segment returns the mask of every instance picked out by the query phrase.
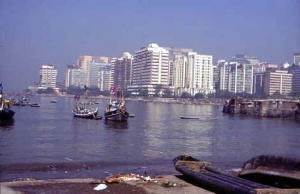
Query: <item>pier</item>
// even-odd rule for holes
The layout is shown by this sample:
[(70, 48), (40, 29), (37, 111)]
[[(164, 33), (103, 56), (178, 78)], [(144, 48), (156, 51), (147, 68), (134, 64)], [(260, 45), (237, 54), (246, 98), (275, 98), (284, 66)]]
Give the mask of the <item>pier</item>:
[(223, 110), (224, 113), (235, 114), (242, 114), (252, 116), (263, 117), (276, 118), (280, 118), (300, 120), (300, 100), (278, 99), (256, 99), (254, 100), (242, 99), (236, 98), (238, 99), (231, 99), (228, 101), (226, 101)]

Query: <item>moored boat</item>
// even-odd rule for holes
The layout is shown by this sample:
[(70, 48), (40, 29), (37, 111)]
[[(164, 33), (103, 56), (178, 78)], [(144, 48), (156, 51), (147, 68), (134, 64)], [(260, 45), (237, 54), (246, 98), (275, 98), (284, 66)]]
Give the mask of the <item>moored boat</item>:
[[(93, 105), (95, 104), (93, 102), (92, 104), (90, 100), (80, 101), (80, 97), (79, 95), (75, 95), (74, 98), (76, 104), (74, 110), (73, 108), (73, 112), (74, 118), (94, 119), (97, 120), (103, 118), (100, 116), (98, 116), (98, 107)], [(86, 90), (85, 99), (89, 99), (87, 97), (87, 87), (85, 87)]]
[(234, 176), (221, 172), (216, 169), (212, 167), (211, 163), (204, 161), (200, 161), (190, 156), (183, 155), (175, 158), (173, 161), (175, 169), (183, 174), (184, 176), (200, 186), (204, 188), (212, 191), (218, 193), (256, 193), (256, 189), (267, 189), (271, 187), (269, 186), (254, 182)]
[(79, 107), (76, 107), (73, 111), (74, 117), (78, 118), (93, 119), (101, 119), (98, 115), (98, 108), (93, 109), (89, 109), (84, 107), (77, 106)]
[(282, 157), (264, 156), (258, 156), (248, 161), (244, 164), (242, 172), (238, 176), (222, 172), (213, 167), (210, 162), (200, 161), (190, 156), (182, 155), (175, 158), (173, 161), (175, 169), (183, 174), (185, 179), (187, 178), (194, 183), (204, 188), (217, 193), (300, 193), (299, 174), (299, 159), (291, 159)]
[(10, 109), (11, 105), (10, 107), (10, 101), (4, 98), (3, 95), (3, 87), (1, 82), (0, 85), (0, 120), (3, 121), (7, 121), (12, 120), (15, 113), (14, 111)]
[(279, 156), (265, 155), (261, 155), (252, 158), (245, 162), (240, 173), (239, 172), (239, 177), (250, 180), (277, 187), (284, 188), (300, 188), (300, 159), (295, 158), (291, 158)]
[[(127, 121), (128, 117), (129, 117), (129, 113), (127, 112), (124, 97), (122, 93), (119, 99), (118, 96), (118, 92), (116, 97), (111, 97), (104, 112), (104, 114), (105, 120), (118, 121)], [(114, 90), (116, 89), (111, 89), (112, 95), (116, 94), (115, 93)]]

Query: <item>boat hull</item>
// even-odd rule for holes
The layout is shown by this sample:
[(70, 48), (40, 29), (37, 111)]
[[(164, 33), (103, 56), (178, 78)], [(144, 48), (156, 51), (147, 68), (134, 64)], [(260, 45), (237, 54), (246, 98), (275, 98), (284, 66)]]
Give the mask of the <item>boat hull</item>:
[(239, 173), (239, 177), (253, 181), (260, 182), (260, 183), (274, 186), (282, 188), (299, 188), (300, 182), (300, 159), (294, 158), (290, 158), (278, 156), (266, 155), (260, 155), (262, 156), (257, 156), (245, 162), (243, 166), (242, 171)]
[(128, 117), (129, 117), (129, 113), (120, 111), (121, 110), (117, 110), (113, 111), (109, 111), (104, 113), (105, 119), (105, 120), (118, 121), (127, 121)]
[(101, 118), (97, 116), (98, 114), (98, 112), (96, 111), (88, 113), (82, 113), (74, 112), (74, 117), (76, 118), (91, 119), (97, 119)]
[(13, 119), (13, 115), (14, 117), (15, 112), (9, 109), (3, 109), (5, 110), (1, 110), (0, 113), (0, 120), (7, 121)]
[(269, 186), (254, 182), (244, 179), (227, 174), (219, 171), (212, 167), (210, 163), (204, 161), (200, 161), (190, 156), (177, 156), (173, 161), (175, 169), (183, 174), (187, 178), (190, 180), (206, 189), (210, 190), (217, 193), (256, 193), (256, 189), (266, 189), (270, 188)]

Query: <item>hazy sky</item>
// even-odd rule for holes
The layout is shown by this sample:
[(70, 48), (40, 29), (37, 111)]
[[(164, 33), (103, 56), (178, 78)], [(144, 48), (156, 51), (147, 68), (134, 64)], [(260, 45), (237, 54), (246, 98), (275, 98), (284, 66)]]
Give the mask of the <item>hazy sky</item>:
[(42, 64), (53, 64), (58, 68), (60, 79), (64, 78), (66, 65), (75, 63), (79, 55), (87, 55), (119, 57), (126, 51), (133, 53), (141, 47), (153, 42), (157, 43), (161, 46), (191, 48), (200, 53), (213, 55), (214, 59), (228, 58), (238, 53), (242, 53), (252, 56), (256, 56), (263, 60), (280, 64), (286, 61), (292, 62), (293, 53), (300, 52), (300, 0), (117, 0), (0, 0), (0, 78), (6, 90), (13, 91), (18, 91), (39, 80), (39, 69)]

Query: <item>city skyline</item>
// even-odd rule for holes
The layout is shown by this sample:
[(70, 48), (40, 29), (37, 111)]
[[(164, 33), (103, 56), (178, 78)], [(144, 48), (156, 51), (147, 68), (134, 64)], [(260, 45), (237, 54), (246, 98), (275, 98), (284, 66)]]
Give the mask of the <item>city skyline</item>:
[[(294, 53), (299, 52), (300, 48), (300, 0), (279, 1), (213, 1), (207, 2), (190, 0), (186, 1), (139, 1), (135, 0), (123, 1), (55, 1), (7, 1), (0, 1), (1, 33), (0, 51), (1, 63), (0, 80), (4, 82), (5, 90), (16, 91), (24, 89), (38, 79), (38, 70), (41, 64), (54, 64), (60, 72), (65, 72), (66, 66), (70, 64), (75, 64), (78, 57), (84, 55), (117, 57), (127, 51), (133, 54), (142, 46), (154, 42), (167, 47), (191, 48), (199, 53), (213, 55), (214, 60), (227, 59), (236, 54), (241, 53), (251, 56), (255, 56), (263, 60), (280, 65), (285, 62), (292, 62)], [(59, 74), (59, 80), (63, 79), (65, 75)]]

